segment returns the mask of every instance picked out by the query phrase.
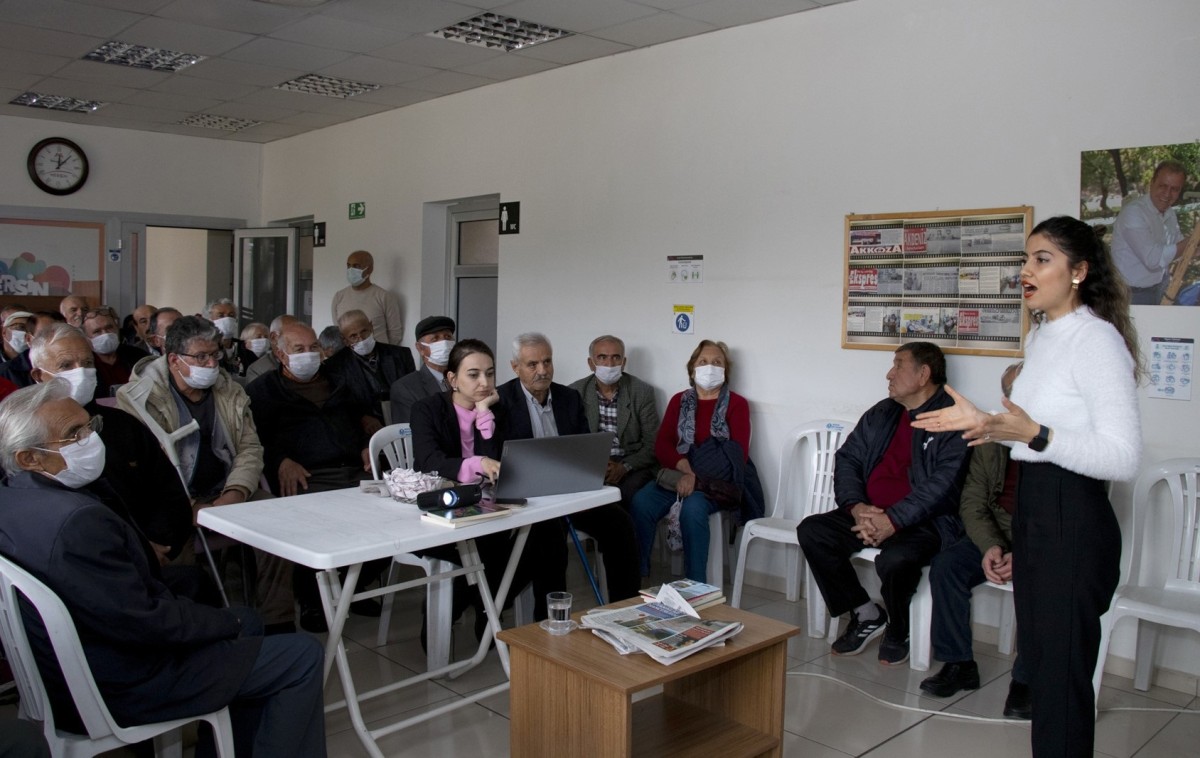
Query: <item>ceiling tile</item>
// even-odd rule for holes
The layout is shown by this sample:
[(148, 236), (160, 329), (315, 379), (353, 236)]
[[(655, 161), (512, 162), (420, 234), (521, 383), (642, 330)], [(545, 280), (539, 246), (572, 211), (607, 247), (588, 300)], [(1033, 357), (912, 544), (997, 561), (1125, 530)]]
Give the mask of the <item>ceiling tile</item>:
[(0, 17), (7, 22), (24, 24), (62, 31), (105, 37), (112, 37), (139, 20), (141, 15), (99, 7), (65, 2), (61, 0), (3, 0), (0, 4)]
[(149, 90), (181, 95), (215, 99), (220, 101), (237, 99), (248, 96), (260, 89), (260, 87), (248, 84), (208, 80), (191, 77), (175, 76), (153, 87)]
[(303, 70), (309, 72), (329, 66), (351, 57), (352, 53), (332, 50), (280, 40), (260, 38), (227, 53), (226, 58), (264, 65), (270, 65)]
[(376, 57), (444, 69), (448, 69), (495, 58), (505, 53), (494, 49), (488, 49), (427, 36), (422, 34), (410, 37), (396, 44), (373, 51), (372, 55)]
[(695, 5), (709, 0), (632, 0), (639, 4), (646, 5), (661, 10), (672, 10), (691, 5)]
[(266, 123), (246, 128), (233, 133), (244, 136), (252, 136), (267, 135), (273, 138), (279, 138), (291, 136), (302, 133), (307, 130), (303, 127), (298, 125), (271, 123)]
[(515, 55), (553, 62), (564, 65), (620, 53), (633, 49), (628, 45), (584, 35), (574, 35), (510, 53)]
[(480, 14), (479, 9), (470, 5), (440, 0), (343, 0), (320, 10), (319, 15), (351, 20), (379, 27), (412, 33), (425, 33)]
[(607, 39), (637, 47), (649, 46), (712, 31), (717, 27), (703, 22), (664, 12), (651, 17), (593, 31), (592, 35), (599, 38)]
[(150, 14), (175, 0), (70, 0), (75, 3), (97, 6), (140, 13)]
[(8, 23), (0, 23), (0, 46), (38, 53), (52, 51), (57, 55), (73, 58), (80, 58), (105, 41), (103, 37), (88, 36), (37, 27)]
[(407, 85), (412, 88), (444, 95), (467, 90), (494, 82), (492, 80), (451, 71), (445, 71), (426, 78), (411, 82)]
[(151, 124), (146, 128), (150, 131), (161, 133), (166, 133), (194, 137), (219, 139), (229, 133), (221, 130), (197, 127), (180, 124)]
[(254, 105), (262, 105), (281, 108), (296, 111), (303, 111), (316, 110), (310, 107), (315, 100), (327, 98), (303, 93), (275, 89), (271, 87), (265, 87), (235, 100), (239, 102)]
[[(44, 78), (38, 74), (11, 71), (0, 67), (0, 87), (9, 88), (14, 88), (19, 90), (18, 94), (29, 90), (35, 82)], [(10, 96), (5, 102), (12, 97)]]
[(118, 119), (153, 122), (158, 123), (175, 123), (191, 114), (185, 111), (129, 105), (122, 103), (113, 103), (96, 112), (97, 117), (102, 115), (105, 120), (112, 119)]
[(292, 109), (263, 105), (258, 103), (242, 102), (227, 102), (207, 108), (206, 113), (254, 121), (276, 121), (286, 117), (296, 115), (299, 111)]
[(438, 97), (438, 94), (404, 87), (396, 87), (392, 86), (357, 95), (354, 100), (382, 104), (397, 108)]
[(384, 85), (393, 84), (400, 84), (437, 73), (437, 69), (413, 65), (366, 56), (357, 56), (348, 60), (320, 69), (317, 73), (324, 75), (357, 81)]
[(144, 90), (136, 93), (122, 100), (122, 103), (152, 108), (177, 110), (190, 113), (204, 111), (217, 105), (222, 101), (212, 99), (172, 94), (163, 92)]
[(224, 82), (246, 84), (258, 86), (273, 86), (295, 78), (310, 71), (303, 69), (282, 68), (232, 60), (223, 57), (205, 60), (179, 73), (184, 78), (210, 79)]
[(595, 29), (611, 26), (655, 13), (655, 9), (622, 0), (607, 0), (603, 3), (590, 0), (518, 0), (501, 8), (503, 14), (514, 16), (522, 20), (556, 27), (573, 32), (585, 33)]
[(455, 68), (459, 72), (496, 80), (501, 80), (521, 77), (558, 67), (556, 63), (530, 58), (524, 58), (510, 55), (506, 55), (502, 58)]
[(710, 0), (701, 4), (681, 8), (676, 11), (679, 15), (724, 27), (751, 23), (820, 7), (816, 0), (739, 0), (735, 4), (722, 0)]
[(71, 62), (55, 73), (59, 77), (93, 82), (108, 83), (137, 88), (145, 88), (160, 83), (173, 75), (168, 72), (147, 70), (112, 64), (108, 64), (92, 61), (81, 60)]
[(312, 13), (312, 9), (301, 9), (245, 0), (177, 0), (157, 11), (156, 16), (190, 22), (212, 27), (251, 34), (267, 34), (296, 21)]
[(234, 141), (263, 144), (273, 142), (281, 138), (273, 135), (252, 133), (247, 134), (245, 130), (235, 132), (219, 132), (223, 136), (219, 138), (229, 141)]
[(345, 100), (341, 99), (310, 95), (309, 97), (313, 102), (303, 110), (342, 115), (352, 118), (357, 118), (393, 109), (390, 105), (362, 101), (355, 98)]
[(301, 112), (277, 120), (278, 123), (286, 123), (304, 127), (308, 129), (320, 129), (340, 122), (344, 120), (342, 116), (330, 114), (311, 112)]
[(110, 102), (119, 102), (135, 94), (139, 90), (110, 84), (62, 79), (50, 77), (39, 81), (35, 86), (37, 91), (45, 94), (49, 94)]
[(32, 73), (47, 75), (53, 73), (73, 61), (69, 58), (47, 55), (11, 49), (0, 49), (0, 69), (10, 71)]
[(121, 33), (119, 39), (123, 42), (170, 50), (207, 56), (216, 56), (254, 39), (252, 35), (159, 18), (146, 18)]
[(404, 37), (406, 33), (356, 22), (327, 17), (310, 17), (271, 33), (271, 37), (320, 47), (357, 52), (366, 52), (393, 44)]
[(86, 123), (91, 119), (87, 117), (97, 115), (94, 113), (80, 113), (31, 108), (26, 106), (10, 105), (6, 101), (0, 104), (0, 115), (32, 119), (40, 121), (53, 121), (75, 123)]

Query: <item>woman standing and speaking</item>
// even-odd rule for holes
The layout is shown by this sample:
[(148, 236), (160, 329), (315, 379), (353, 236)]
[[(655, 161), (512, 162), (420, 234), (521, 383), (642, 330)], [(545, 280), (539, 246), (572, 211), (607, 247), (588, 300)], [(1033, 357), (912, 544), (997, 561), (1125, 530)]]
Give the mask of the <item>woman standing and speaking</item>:
[(935, 431), (963, 430), (973, 446), (996, 440), (1012, 446), (1011, 458), (1021, 461), (1014, 528), (1013, 573), (1020, 650), (1031, 666), (1033, 756), (1093, 756), (1094, 696), (1092, 681), (1101, 634), (1100, 618), (1108, 609), (1120, 576), (1121, 532), (1106, 492), (1106, 480), (1129, 480), (1137, 474), (1142, 444), (1136, 385), (1139, 371), (1136, 337), (1129, 314), (1129, 296), (1108, 252), (1088, 224), (1061, 215), (1038, 223), (1027, 240), (1021, 278), (1024, 301), (1036, 322), (1026, 342), (1024, 367), (1014, 385), (1004, 413), (986, 414), (949, 388), (956, 405), (920, 415), (912, 426)]

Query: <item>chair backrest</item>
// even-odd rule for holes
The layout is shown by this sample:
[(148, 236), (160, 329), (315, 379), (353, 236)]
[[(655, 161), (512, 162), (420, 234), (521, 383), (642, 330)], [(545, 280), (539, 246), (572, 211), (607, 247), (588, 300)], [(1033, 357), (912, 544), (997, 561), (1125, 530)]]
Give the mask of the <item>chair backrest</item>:
[(808, 515), (833, 510), (836, 506), (833, 489), (834, 457), (837, 450), (844, 442), (854, 424), (843, 420), (823, 419), (805, 423), (790, 432), (781, 452), (778, 484), (771, 517), (801, 520)]
[(48, 739), (55, 734), (52, 709), (24, 627), (18, 597), (23, 595), (37, 611), (48, 634), (55, 654), (74, 703), (90, 738), (94, 740), (114, 734), (117, 727), (101, 697), (87, 662), (73, 622), (65, 606), (57, 595), (36, 578), (6, 558), (0, 555), (0, 632), (6, 655), (14, 673), (24, 712), (31, 718), (44, 721)]
[(378, 469), (379, 457), (381, 453), (386, 457), (390, 469), (403, 468), (412, 468), (413, 462), (412, 436), (409, 423), (400, 423), (383, 427), (372, 436), (369, 442), (369, 452), (372, 468), (372, 479), (381, 479), (381, 473)]
[(1165, 588), (1200, 593), (1200, 495), (1200, 458), (1175, 458), (1158, 462), (1144, 469), (1136, 482), (1133, 498), (1134, 520), (1130, 569), (1130, 583), (1137, 584), (1141, 566), (1143, 543), (1146, 535), (1145, 520), (1149, 510), (1151, 493), (1159, 483), (1166, 483), (1171, 503), (1171, 521), (1168, 526), (1170, 550), (1145, 546), (1155, 551), (1165, 569)]

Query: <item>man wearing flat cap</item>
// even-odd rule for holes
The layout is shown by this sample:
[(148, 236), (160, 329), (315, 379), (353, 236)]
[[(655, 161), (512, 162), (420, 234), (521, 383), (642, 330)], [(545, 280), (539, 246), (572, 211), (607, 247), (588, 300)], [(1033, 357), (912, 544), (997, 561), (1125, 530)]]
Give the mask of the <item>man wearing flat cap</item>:
[(446, 390), (444, 375), (449, 355), (455, 343), (455, 322), (447, 316), (429, 316), (419, 322), (415, 328), (416, 348), (424, 365), (418, 370), (400, 378), (390, 386), (391, 419), (393, 423), (409, 423), (412, 405), (419, 400)]

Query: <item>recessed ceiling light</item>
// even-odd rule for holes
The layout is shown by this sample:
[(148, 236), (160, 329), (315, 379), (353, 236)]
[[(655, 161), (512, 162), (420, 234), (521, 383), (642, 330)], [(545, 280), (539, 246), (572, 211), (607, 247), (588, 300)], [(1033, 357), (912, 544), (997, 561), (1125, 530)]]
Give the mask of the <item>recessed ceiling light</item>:
[(31, 107), (72, 112), (91, 112), (108, 104), (100, 101), (85, 100), (71, 97), (44, 94), (32, 92), (26, 92), (9, 101), (9, 104), (20, 105)]
[(261, 122), (217, 115), (203, 114), (195, 114), (176, 123), (180, 125), (229, 131), (237, 131), (261, 124)]
[(571, 35), (571, 32), (492, 13), (486, 13), (426, 34), (429, 36), (492, 49), (502, 49), (507, 52), (527, 47)]
[(283, 90), (343, 99), (367, 92), (379, 89), (380, 85), (336, 78), (315, 74), (307, 74), (292, 80), (286, 81), (274, 88)]
[(82, 57), (83, 59), (92, 61), (143, 69), (171, 72), (175, 72), (204, 60), (207, 56), (148, 47), (117, 41), (108, 41)]

